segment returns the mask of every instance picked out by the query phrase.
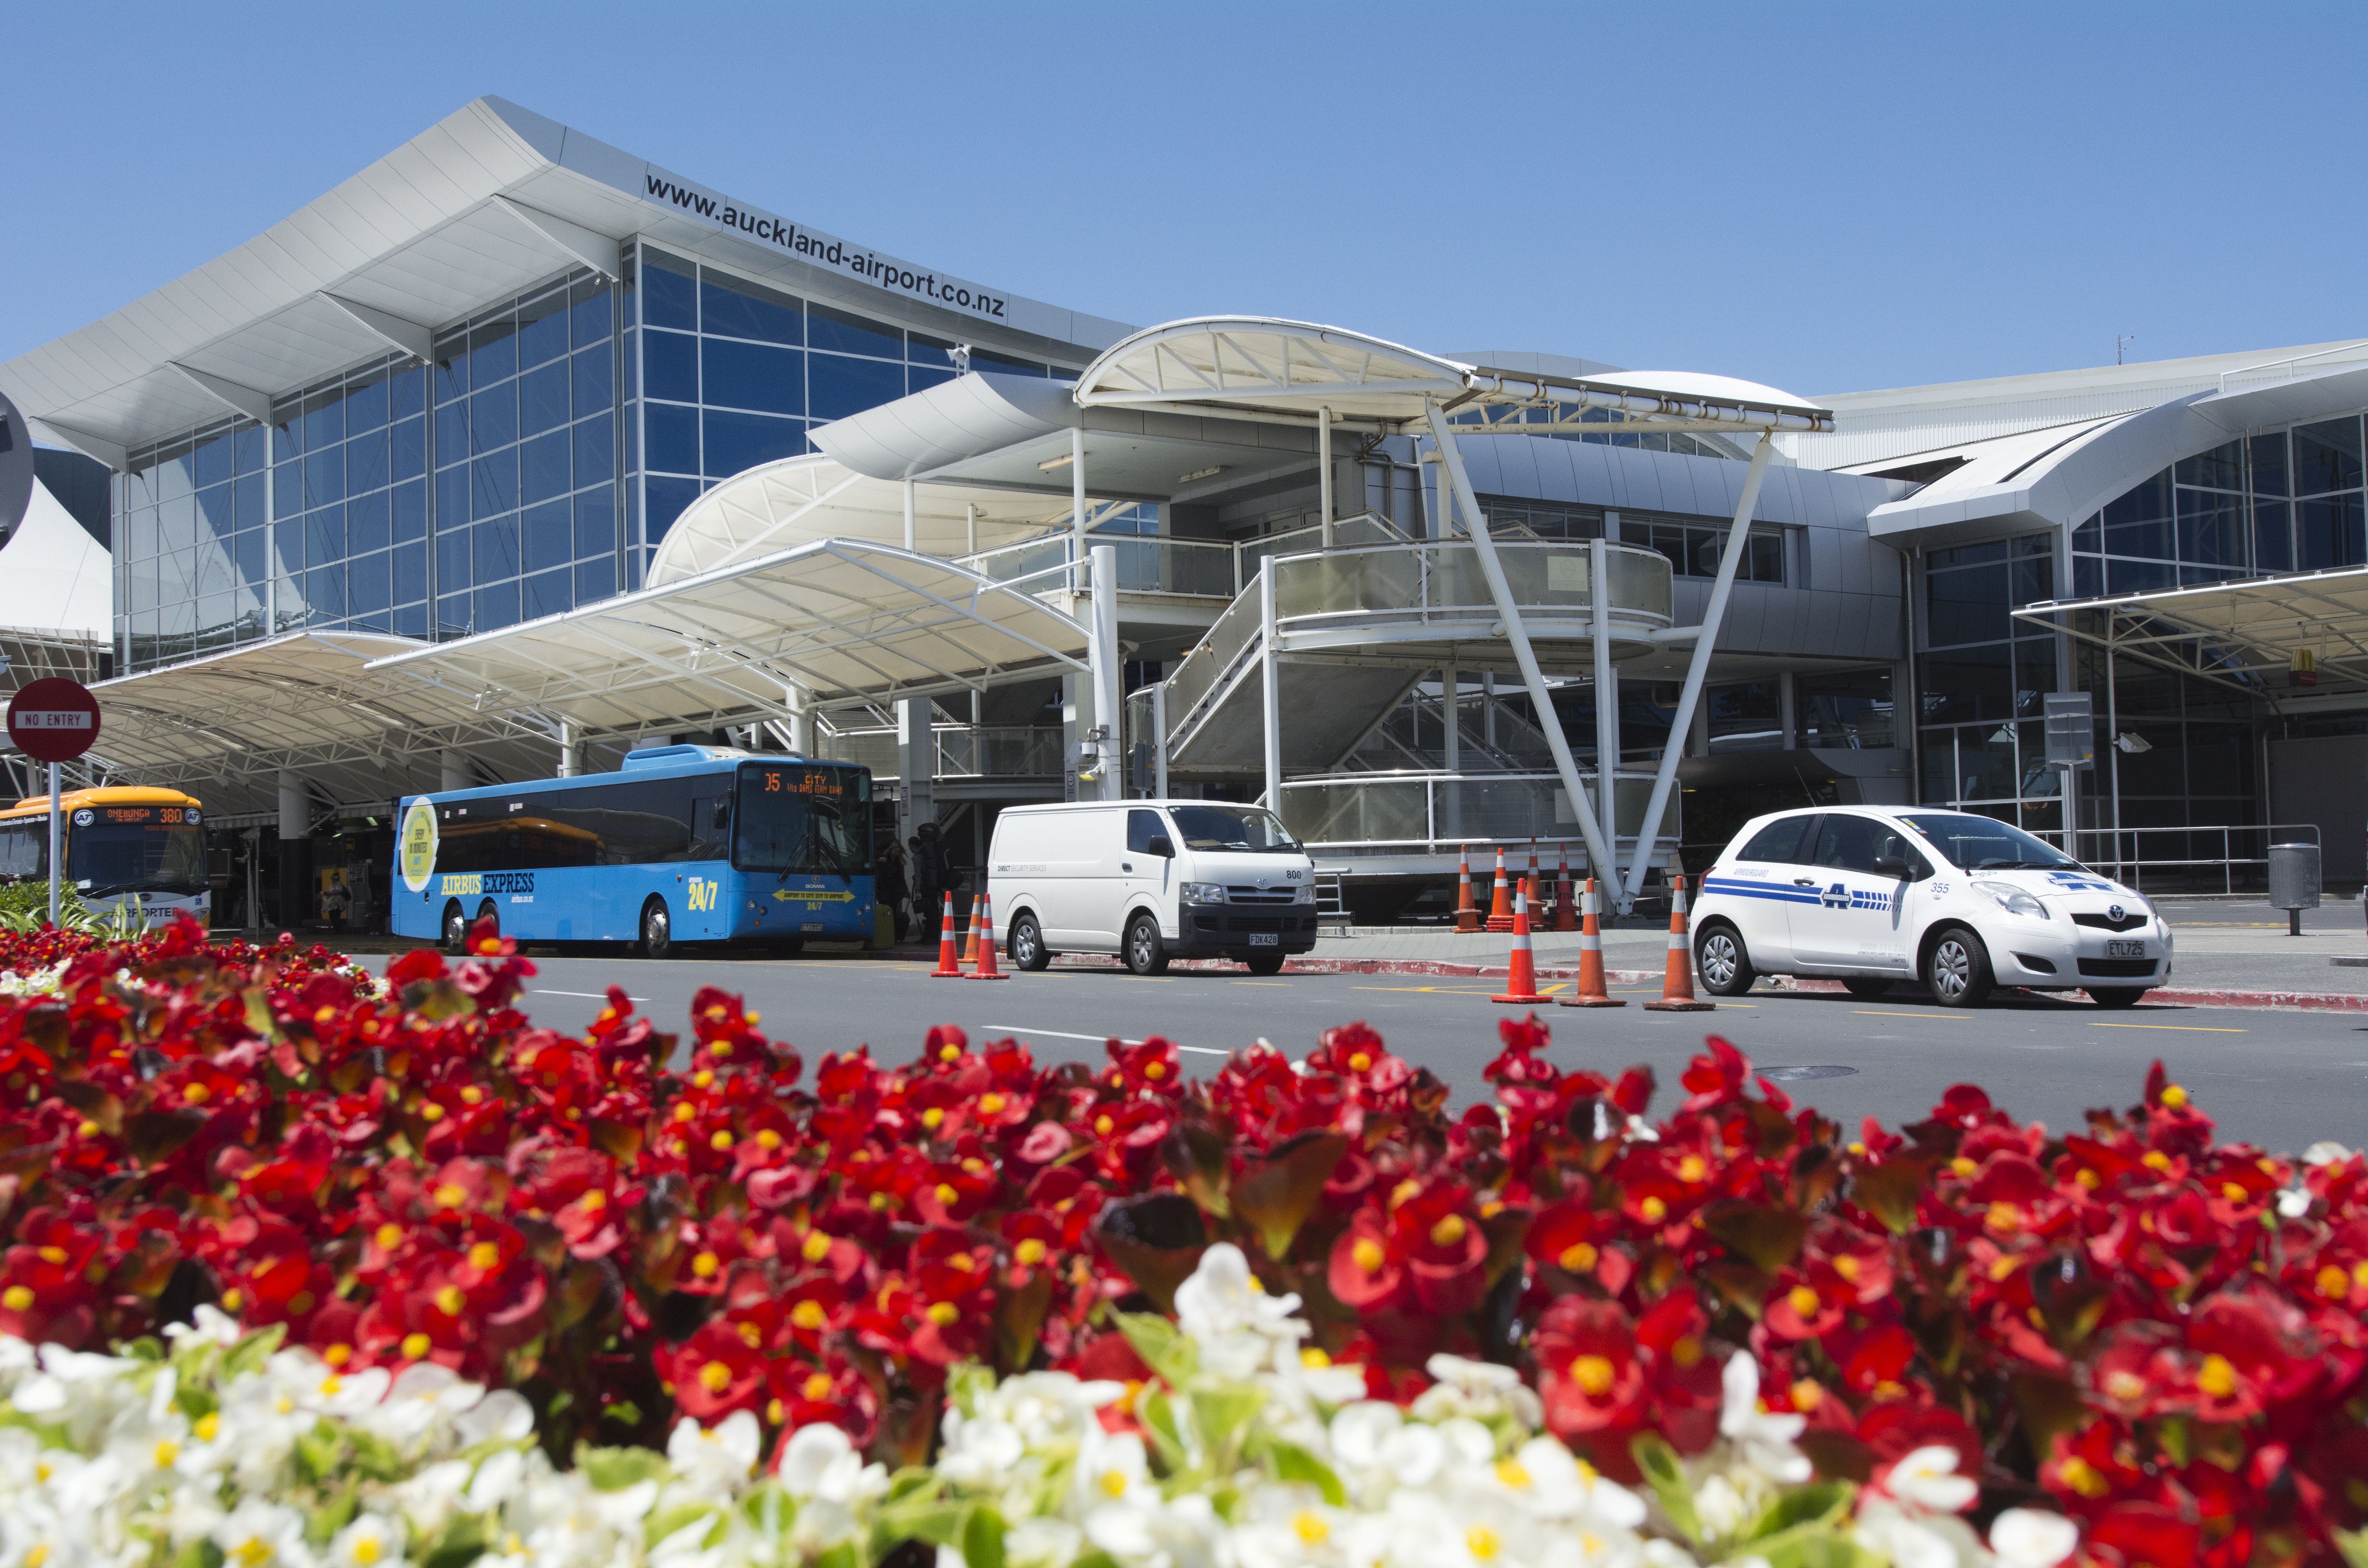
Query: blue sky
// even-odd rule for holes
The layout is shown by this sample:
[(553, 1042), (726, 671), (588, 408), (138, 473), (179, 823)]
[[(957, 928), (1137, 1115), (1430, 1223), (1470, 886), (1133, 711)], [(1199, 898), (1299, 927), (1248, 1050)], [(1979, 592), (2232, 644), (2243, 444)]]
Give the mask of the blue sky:
[(1217, 311), (1314, 317), (1438, 349), (1533, 349), (1748, 377), (1814, 393), (2110, 363), (2121, 332), (2137, 359), (2368, 335), (2367, 6), (2054, 5), (1731, 6), (1151, 5), (464, 5), (119, 6), (8, 5), (9, 92), (0, 96), (0, 359), (83, 324), (251, 236), (480, 93), (495, 93), (784, 216), (1019, 293), (1137, 324)]

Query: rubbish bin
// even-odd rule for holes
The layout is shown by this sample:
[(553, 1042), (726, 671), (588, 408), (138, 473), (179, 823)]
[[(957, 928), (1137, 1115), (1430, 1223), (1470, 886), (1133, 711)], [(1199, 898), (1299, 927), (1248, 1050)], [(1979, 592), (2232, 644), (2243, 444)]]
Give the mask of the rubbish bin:
[(2289, 936), (2300, 936), (2300, 911), (2320, 906), (2320, 847), (2316, 844), (2292, 843), (2270, 845), (2267, 854), (2271, 906), (2289, 912)]

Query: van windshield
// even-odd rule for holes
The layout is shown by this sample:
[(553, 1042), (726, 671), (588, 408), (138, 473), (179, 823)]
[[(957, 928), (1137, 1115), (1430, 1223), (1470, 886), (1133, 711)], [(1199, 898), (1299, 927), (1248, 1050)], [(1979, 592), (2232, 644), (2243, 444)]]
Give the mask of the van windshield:
[(1302, 853), (1302, 847), (1271, 813), (1258, 807), (1203, 804), (1169, 806), (1168, 812), (1186, 846), (1197, 850), (1225, 850), (1267, 853)]

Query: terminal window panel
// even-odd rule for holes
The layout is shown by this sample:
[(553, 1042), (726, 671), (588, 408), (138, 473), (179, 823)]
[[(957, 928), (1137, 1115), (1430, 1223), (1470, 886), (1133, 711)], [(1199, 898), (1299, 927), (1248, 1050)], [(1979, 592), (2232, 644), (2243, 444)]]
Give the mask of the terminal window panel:
[(2039, 533), (1927, 552), (1919, 569), (1918, 723), (1922, 767), (1918, 793), (1924, 803), (1963, 806), (2042, 831), (2061, 826), (2059, 777), (2044, 767), (2044, 699), (2060, 687), (2055, 634), (2012, 618), (2014, 607), (2056, 597), (2055, 536)]

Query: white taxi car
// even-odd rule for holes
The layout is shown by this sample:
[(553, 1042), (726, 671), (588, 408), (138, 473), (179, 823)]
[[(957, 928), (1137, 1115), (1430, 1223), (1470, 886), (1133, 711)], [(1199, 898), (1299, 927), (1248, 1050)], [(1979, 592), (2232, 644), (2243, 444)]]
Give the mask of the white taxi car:
[(1980, 815), (1946, 810), (1848, 806), (1785, 812), (1753, 819), (1703, 875), (1693, 920), (1694, 960), (1702, 986), (1716, 995), (1739, 995), (1761, 974), (1840, 978), (1855, 995), (1877, 997), (1900, 982), (1919, 981), (1942, 1006), (1975, 1006), (1998, 983), (2037, 990), (2084, 989), (2101, 1006), (2126, 1007), (2169, 979), (2172, 957), (2171, 929), (2145, 899), (2017, 827)]

